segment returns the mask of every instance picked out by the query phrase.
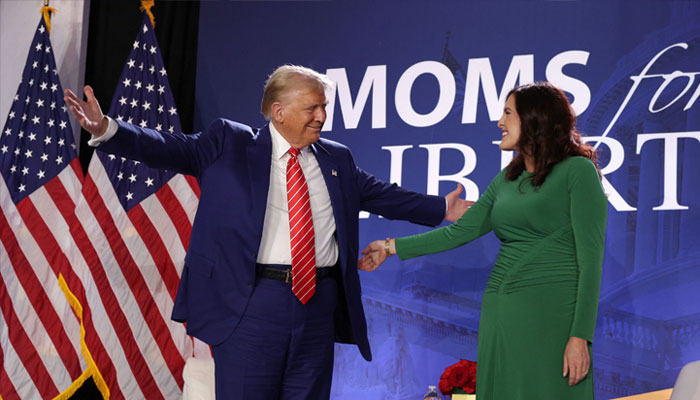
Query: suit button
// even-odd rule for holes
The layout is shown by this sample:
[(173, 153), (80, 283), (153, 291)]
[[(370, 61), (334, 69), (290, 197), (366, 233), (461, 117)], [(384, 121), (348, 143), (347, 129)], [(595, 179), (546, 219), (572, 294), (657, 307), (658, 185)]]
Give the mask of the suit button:
[(249, 288), (250, 286), (251, 288), (254, 284), (254, 282), (250, 281), (248, 283)]

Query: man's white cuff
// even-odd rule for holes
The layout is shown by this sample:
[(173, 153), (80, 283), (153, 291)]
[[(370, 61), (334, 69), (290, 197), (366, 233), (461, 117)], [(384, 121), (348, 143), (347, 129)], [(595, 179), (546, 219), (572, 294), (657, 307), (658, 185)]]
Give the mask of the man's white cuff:
[(108, 116), (104, 116), (108, 121), (108, 128), (102, 136), (98, 137), (91, 135), (91, 139), (86, 143), (92, 147), (96, 147), (112, 138), (116, 133), (118, 129), (117, 123), (113, 119)]

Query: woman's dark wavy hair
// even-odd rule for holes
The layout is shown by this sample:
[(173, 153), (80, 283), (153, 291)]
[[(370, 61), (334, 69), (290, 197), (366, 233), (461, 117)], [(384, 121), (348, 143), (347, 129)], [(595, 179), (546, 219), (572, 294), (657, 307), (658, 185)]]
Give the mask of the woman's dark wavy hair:
[(581, 141), (579, 132), (575, 128), (576, 116), (566, 96), (562, 90), (548, 82), (537, 82), (513, 88), (507, 96), (514, 96), (516, 110), (521, 122), (521, 129), (518, 147), (518, 154), (507, 167), (506, 174), (506, 179), (512, 181), (517, 179), (525, 169), (523, 152), (532, 157), (535, 163), (535, 172), (530, 178), (533, 186), (538, 187), (542, 185), (555, 164), (570, 156), (583, 156), (591, 159), (596, 166), (597, 155), (595, 149)]

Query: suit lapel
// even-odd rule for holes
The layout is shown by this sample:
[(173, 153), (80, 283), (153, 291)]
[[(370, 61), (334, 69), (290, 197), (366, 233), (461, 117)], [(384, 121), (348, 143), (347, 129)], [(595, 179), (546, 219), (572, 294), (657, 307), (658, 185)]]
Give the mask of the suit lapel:
[(271, 163), (271, 159), (272, 145), (269, 127), (265, 126), (259, 130), (254, 138), (253, 143), (247, 147), (249, 182), (250, 182), (251, 198), (253, 206), (252, 217), (255, 227), (259, 221), (260, 230), (262, 230), (266, 207), (269, 188)]
[(346, 231), (345, 226), (345, 220), (343, 214), (344, 206), (341, 183), (339, 175), (341, 171), (327, 148), (326, 149), (320, 141), (310, 146), (317, 160), (323, 176), (330, 198), (335, 220), (337, 238), (339, 243), (340, 259), (344, 261), (344, 248), (343, 244), (347, 242), (344, 236)]

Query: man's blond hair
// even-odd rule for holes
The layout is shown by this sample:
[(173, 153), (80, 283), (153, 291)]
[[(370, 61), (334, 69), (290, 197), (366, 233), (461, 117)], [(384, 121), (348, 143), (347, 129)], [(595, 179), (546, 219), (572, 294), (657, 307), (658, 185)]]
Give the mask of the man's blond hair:
[(328, 88), (332, 88), (334, 84), (327, 76), (306, 67), (294, 65), (282, 65), (275, 70), (268, 78), (265, 84), (263, 97), (261, 104), (261, 112), (268, 122), (271, 118), (271, 108), (273, 103), (281, 101), (283, 96), (295, 89), (299, 88), (300, 84), (315, 86), (320, 92), (324, 92)]

